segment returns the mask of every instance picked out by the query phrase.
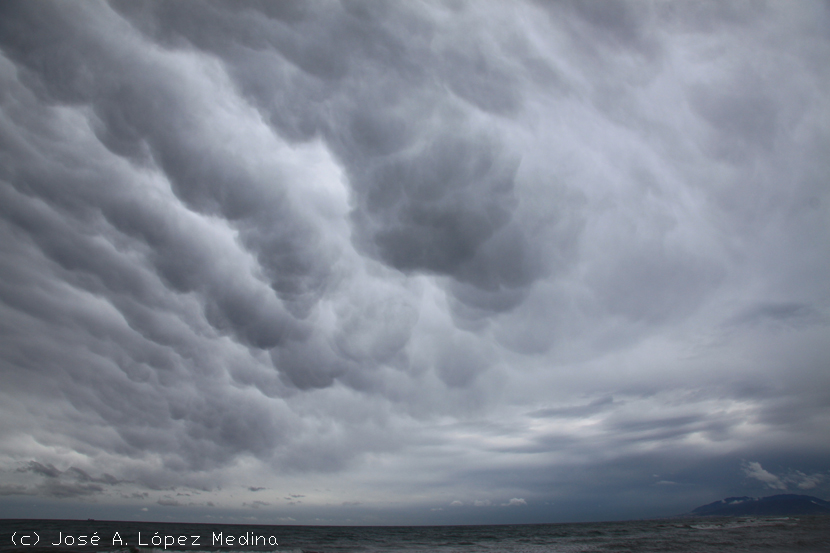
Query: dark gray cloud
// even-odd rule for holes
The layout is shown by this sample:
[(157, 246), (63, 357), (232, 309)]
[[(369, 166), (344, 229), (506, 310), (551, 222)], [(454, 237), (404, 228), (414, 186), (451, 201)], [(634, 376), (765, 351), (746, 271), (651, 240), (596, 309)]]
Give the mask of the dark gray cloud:
[(553, 407), (541, 409), (530, 413), (530, 416), (541, 418), (580, 418), (590, 416), (600, 412), (610, 407), (614, 402), (613, 396), (607, 396), (593, 400), (587, 404), (569, 407)]
[(737, 325), (744, 324), (748, 325), (769, 324), (792, 326), (823, 324), (827, 324), (827, 321), (823, 320), (821, 313), (808, 304), (792, 302), (762, 302), (745, 309), (736, 315), (731, 322)]
[(37, 485), (30, 487), (15, 485), (5, 487), (2, 495), (36, 495), (53, 498), (70, 498), (99, 495), (108, 488), (123, 483), (111, 475), (105, 473), (98, 477), (94, 477), (79, 468), (72, 466), (65, 471), (61, 471), (51, 464), (43, 464), (36, 461), (31, 461), (16, 470), (17, 473), (29, 473), (42, 477)]
[[(693, 497), (689, 505), (766, 488), (826, 491), (828, 451), (819, 437), (828, 420), (828, 188), (828, 9), (823, 3), (702, 2), (655, 5), (637, 1), (387, 4), (371, 2), (115, 2), (4, 2), (0, 22), (0, 489), (5, 498), (36, 495), (60, 505), (85, 498), (134, 509), (177, 506), (187, 518), (205, 507), (262, 511), (291, 520), (344, 520), (423, 490), (395, 521), (428, 521), (414, 513), (457, 512), (457, 521), (544, 520), (546, 504), (555, 518), (659, 515)], [(590, 513), (601, 496), (610, 497), (608, 511)]]
[(58, 478), (62, 473), (52, 465), (44, 465), (36, 461), (30, 461), (27, 466), (18, 470), (21, 472), (29, 471), (50, 478)]

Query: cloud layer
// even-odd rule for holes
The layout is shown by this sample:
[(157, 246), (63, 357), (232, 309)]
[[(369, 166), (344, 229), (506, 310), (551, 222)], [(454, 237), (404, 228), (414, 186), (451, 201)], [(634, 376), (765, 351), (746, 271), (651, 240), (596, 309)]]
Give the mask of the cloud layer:
[(462, 521), (645, 516), (762, 488), (826, 491), (830, 340), (830, 194), (828, 190), (830, 12), (824, 3), (557, 3), (191, 2), (4, 2), (0, 19), (0, 348), (0, 493), (11, 502), (27, 496), (118, 505), (129, 517), (166, 506), (195, 519), (214, 508), (341, 522), (370, 508), (395, 507), (394, 521), (424, 521), (438, 508)]

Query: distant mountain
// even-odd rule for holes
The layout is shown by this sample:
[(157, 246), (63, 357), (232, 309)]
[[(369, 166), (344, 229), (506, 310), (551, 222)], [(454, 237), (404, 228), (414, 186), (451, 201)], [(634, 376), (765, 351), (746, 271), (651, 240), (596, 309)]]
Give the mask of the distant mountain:
[(689, 514), (697, 516), (778, 516), (830, 514), (830, 502), (818, 498), (805, 495), (787, 494), (782, 494), (762, 498), (742, 497), (731, 497), (696, 508)]

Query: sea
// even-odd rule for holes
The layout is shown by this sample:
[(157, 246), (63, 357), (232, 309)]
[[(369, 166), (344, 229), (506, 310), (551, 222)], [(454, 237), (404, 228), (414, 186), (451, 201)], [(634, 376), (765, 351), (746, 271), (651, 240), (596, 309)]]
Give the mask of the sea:
[(161, 553), (169, 551), (245, 553), (267, 552), (320, 553), (428, 553), (647, 552), (704, 553), (739, 552), (830, 552), (830, 516), (691, 518), (616, 522), (515, 525), (375, 527), (248, 525), (52, 520), (0, 520), (0, 553), (116, 552), (121, 553)]

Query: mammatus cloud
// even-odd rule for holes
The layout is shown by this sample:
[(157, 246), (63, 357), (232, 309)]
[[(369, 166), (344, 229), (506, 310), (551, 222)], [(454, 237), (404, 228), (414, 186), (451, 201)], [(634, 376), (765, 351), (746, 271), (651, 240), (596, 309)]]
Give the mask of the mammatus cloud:
[(196, 518), (208, 506), (287, 519), (342, 521), (375, 506), (402, 523), (439, 506), (465, 522), (499, 511), (542, 521), (565, 517), (623, 517), (680, 512), (758, 482), (769, 488), (826, 491), (829, 344), (828, 177), (830, 16), (823, 2), (649, 4), (644, 2), (432, 2), (386, 5), (369, 2), (113, 2), (3, 2), (0, 19), (0, 493), (6, 500), (35, 495), (58, 504), (94, 500), (131, 509), (167, 507)]

